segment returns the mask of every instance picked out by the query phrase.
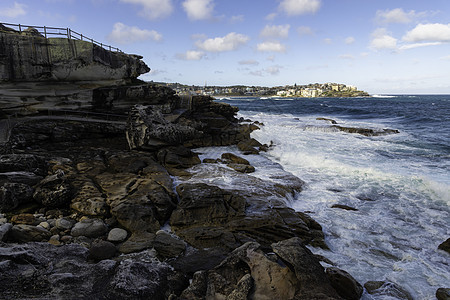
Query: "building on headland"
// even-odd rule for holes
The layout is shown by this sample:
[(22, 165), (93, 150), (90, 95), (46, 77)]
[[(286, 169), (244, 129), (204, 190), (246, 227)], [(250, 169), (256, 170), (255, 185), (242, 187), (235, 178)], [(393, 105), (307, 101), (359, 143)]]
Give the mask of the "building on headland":
[(179, 83), (161, 83), (159, 84), (168, 86), (175, 90), (179, 94), (203, 95), (220, 96), (266, 96), (289, 97), (307, 98), (328, 97), (346, 97), (369, 96), (366, 92), (357, 90), (357, 86), (334, 83), (317, 83), (305, 85), (299, 85), (295, 84), (291, 87), (290, 85), (274, 87), (248, 86), (244, 86), (240, 85), (236, 86), (227, 86), (223, 87), (219, 86), (193, 86), (183, 85)]

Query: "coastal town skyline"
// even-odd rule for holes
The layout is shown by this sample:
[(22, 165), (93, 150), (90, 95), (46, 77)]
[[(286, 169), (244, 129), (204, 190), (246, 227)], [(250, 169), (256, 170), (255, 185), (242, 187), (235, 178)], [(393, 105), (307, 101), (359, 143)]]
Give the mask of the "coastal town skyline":
[(192, 0), (50, 0), (41, 1), (20, 0), (7, 0), (0, 3), (0, 22), (44, 26), (69, 27), (96, 40), (110, 44), (128, 53), (134, 53), (144, 56), (144, 60), (153, 70), (140, 78), (147, 81), (180, 82), (191, 85), (218, 85), (275, 86), (324, 82), (338, 82), (356, 86), (370, 93), (415, 94), (450, 94), (450, 19), (450, 2), (442, 0), (420, 1), (389, 1), (383, 0), (364, 3), (354, 0), (333, 1), (329, 0), (264, 0), (256, 2), (242, 1)]

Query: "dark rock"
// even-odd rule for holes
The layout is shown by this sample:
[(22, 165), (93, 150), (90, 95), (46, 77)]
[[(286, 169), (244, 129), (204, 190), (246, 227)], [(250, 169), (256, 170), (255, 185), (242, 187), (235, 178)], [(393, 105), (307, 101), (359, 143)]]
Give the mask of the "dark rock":
[(172, 258), (177, 256), (184, 252), (186, 248), (186, 243), (178, 238), (164, 231), (161, 230), (156, 233), (156, 235), (153, 246), (160, 256), (168, 258)]
[(33, 173), (41, 176), (46, 174), (47, 166), (45, 161), (42, 157), (30, 154), (9, 154), (5, 155), (0, 155), (0, 173), (15, 172), (24, 172)]
[(442, 243), (438, 246), (438, 249), (445, 251), (450, 254), (450, 238), (447, 239), (447, 240)]
[(334, 204), (330, 207), (333, 208), (337, 208), (345, 210), (356, 211), (358, 211), (358, 209), (345, 205), (341, 204)]
[(249, 139), (241, 141), (237, 144), (238, 149), (247, 155), (250, 154), (259, 154), (260, 150), (256, 149), (264, 146), (256, 140), (252, 138), (253, 139)]
[(30, 202), (33, 198), (33, 189), (29, 185), (21, 183), (5, 183), (0, 186), (0, 211), (4, 212), (8, 212), (13, 210), (20, 205), (24, 203)]
[(93, 260), (98, 261), (106, 259), (109, 259), (115, 256), (117, 251), (116, 246), (112, 243), (107, 241), (101, 240), (97, 240), (99, 241), (94, 241), (91, 245), (89, 249), (89, 254), (88, 258)]
[(363, 291), (363, 287), (348, 273), (344, 271), (334, 267), (326, 268), (326, 274), (330, 281), (332, 286), (338, 293), (342, 298), (350, 300), (357, 300), (361, 298)]
[(436, 298), (439, 300), (450, 300), (450, 288), (438, 288), (436, 292)]
[(20, 242), (30, 242), (34, 241), (39, 242), (44, 241), (48, 241), (52, 234), (44, 228), (31, 225), (18, 224), (20, 225), (14, 225), (9, 232), (9, 238), (15, 241)]
[[(206, 271), (198, 271), (193, 274), (192, 280), (188, 288), (183, 291), (180, 297), (181, 299), (190, 300), (204, 299), (207, 291), (207, 275)], [(240, 299), (244, 299), (246, 298), (242, 298)]]
[(297, 238), (293, 238), (270, 245), (273, 250), (294, 272), (300, 286), (297, 289), (296, 296), (302, 299), (313, 299), (314, 296), (325, 295), (329, 297), (337, 297), (337, 295), (332, 282), (331, 284), (325, 273), (323, 268), (318, 261), (307, 248), (303, 246), (301, 239)]
[(169, 170), (178, 169), (183, 169), (191, 167), (197, 164), (201, 163), (201, 162), (197, 154), (186, 148), (182, 146), (172, 147), (165, 148), (159, 151), (158, 151), (157, 155), (159, 162)]
[(221, 159), (226, 163), (230, 163), (246, 165), (250, 165), (249, 161), (236, 155), (232, 153), (224, 153), (221, 155)]
[(75, 237), (82, 236), (93, 238), (95, 238), (99, 237), (103, 235), (107, 232), (107, 227), (101, 219), (89, 219), (87, 218), (79, 222), (74, 225), (71, 231), (71, 235)]
[(13, 225), (10, 223), (0, 224), (0, 242), (5, 241), (7, 239), (9, 231), (12, 229)]
[(202, 162), (205, 163), (216, 163), (219, 161), (216, 159), (204, 158)]
[(396, 134), (401, 133), (397, 130), (389, 129), (384, 129), (380, 131), (378, 130), (363, 128), (344, 127), (342, 126), (334, 125), (330, 127), (332, 127), (344, 132), (351, 133), (355, 133), (360, 134), (366, 136), (378, 136), (392, 134)]
[(131, 235), (124, 243), (120, 244), (118, 250), (122, 253), (128, 254), (129, 253), (137, 252), (153, 247), (155, 236), (155, 234), (146, 232), (136, 232)]
[(35, 173), (24, 171), (13, 171), (15, 172), (10, 172), (0, 173), (0, 185), (4, 184), (5, 183), (18, 183), (33, 186), (40, 182), (43, 178), (43, 177), (35, 174)]
[(245, 164), (229, 163), (227, 166), (241, 173), (250, 173), (255, 172), (255, 168), (253, 166)]
[(41, 181), (37, 186), (33, 196), (36, 201), (41, 204), (47, 207), (63, 207), (67, 206), (71, 201), (73, 194), (73, 190), (70, 184), (66, 182), (64, 173), (61, 171), (55, 174), (48, 176)]
[(64, 217), (62, 218), (58, 218), (55, 222), (55, 227), (60, 230), (71, 230), (75, 224), (76, 222), (76, 221), (70, 218)]
[(366, 289), (368, 293), (375, 296), (383, 297), (391, 297), (396, 299), (409, 300), (415, 299), (407, 291), (396, 284), (391, 282), (383, 281), (369, 281), (364, 284), (364, 288)]
[(108, 234), (107, 240), (111, 242), (122, 242), (125, 240), (126, 240), (128, 234), (126, 230), (119, 228), (113, 228)]
[(335, 120), (321, 117), (317, 117), (319, 118), (316, 118), (316, 120), (321, 120), (330, 122), (332, 124), (337, 124), (337, 122)]

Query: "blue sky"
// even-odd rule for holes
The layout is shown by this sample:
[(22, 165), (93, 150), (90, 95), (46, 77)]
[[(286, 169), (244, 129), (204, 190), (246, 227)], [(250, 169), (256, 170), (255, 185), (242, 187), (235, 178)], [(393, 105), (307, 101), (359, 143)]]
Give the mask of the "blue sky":
[(232, 85), (236, 84), (274, 86), (278, 85), (335, 82), (353, 85), (370, 93), (450, 93), (450, 0), (444, 0), (199, 0), (0, 0), (0, 22), (67, 27), (102, 42), (113, 45), (128, 53), (141, 54), (152, 71), (140, 78), (149, 80), (201, 85)]

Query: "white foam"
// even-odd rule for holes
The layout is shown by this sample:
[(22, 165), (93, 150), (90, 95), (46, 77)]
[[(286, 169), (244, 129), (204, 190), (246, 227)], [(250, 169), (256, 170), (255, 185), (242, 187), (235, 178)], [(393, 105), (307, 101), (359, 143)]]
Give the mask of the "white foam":
[[(348, 271), (361, 283), (371, 280), (389, 280), (405, 288), (417, 299), (433, 299), (436, 288), (449, 285), (450, 279), (449, 265), (442, 253), (437, 250), (438, 245), (447, 239), (450, 233), (449, 225), (450, 215), (450, 180), (448, 176), (448, 169), (429, 166), (419, 158), (415, 158), (414, 153), (428, 150), (418, 149), (400, 141), (415, 139), (405, 133), (378, 137), (367, 137), (356, 134), (348, 134), (328, 129), (324, 122), (315, 120), (316, 116), (300, 117), (288, 114), (276, 114), (247, 112), (242, 116), (265, 123), (260, 129), (251, 134), (262, 143), (274, 142), (276, 146), (266, 154), (261, 154), (281, 164), (286, 170), (306, 181), (307, 186), (293, 205), (294, 210), (311, 211), (311, 216), (323, 225), (327, 242), (332, 250), (312, 249), (316, 252), (329, 258), (342, 268)], [(332, 116), (326, 116), (352, 127), (386, 128), (390, 120), (344, 121)], [(356, 212), (330, 208), (335, 203), (348, 205), (357, 208)], [(366, 295), (366, 299), (385, 299), (370, 296)]]

